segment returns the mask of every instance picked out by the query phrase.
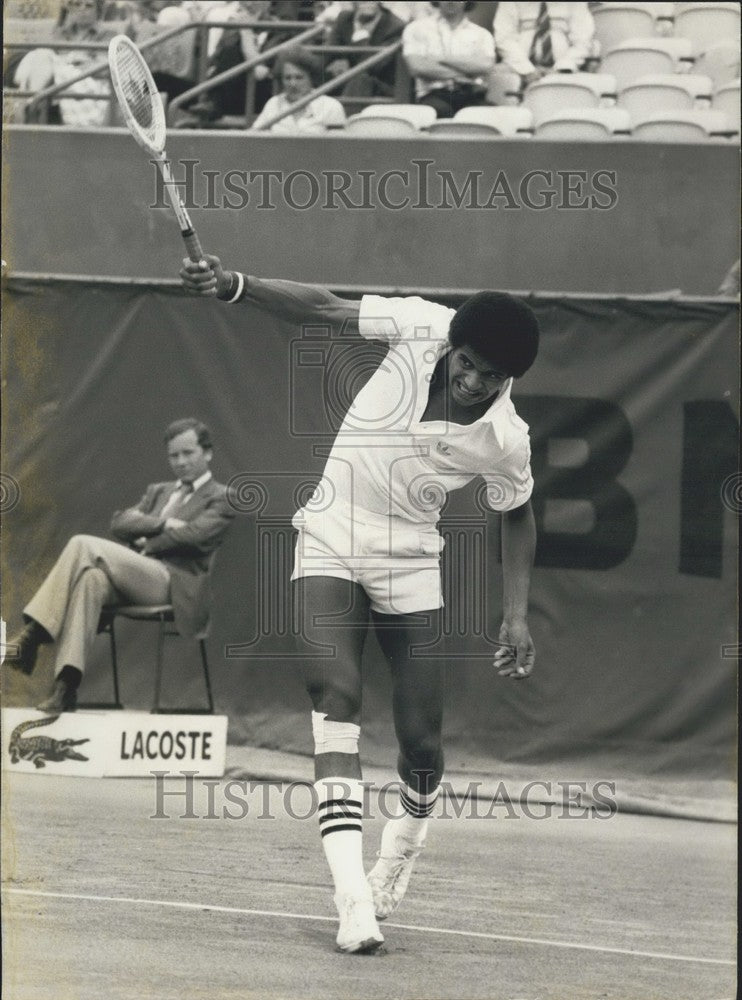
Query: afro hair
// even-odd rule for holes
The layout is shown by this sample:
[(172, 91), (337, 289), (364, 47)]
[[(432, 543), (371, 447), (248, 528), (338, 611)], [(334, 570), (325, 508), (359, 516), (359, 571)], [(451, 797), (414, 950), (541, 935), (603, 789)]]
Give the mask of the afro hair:
[(449, 342), (455, 349), (466, 345), (495, 367), (513, 377), (520, 378), (532, 365), (537, 355), (539, 342), (539, 324), (534, 312), (525, 302), (508, 294), (491, 291), (482, 291), (467, 299), (455, 312), (449, 327)]

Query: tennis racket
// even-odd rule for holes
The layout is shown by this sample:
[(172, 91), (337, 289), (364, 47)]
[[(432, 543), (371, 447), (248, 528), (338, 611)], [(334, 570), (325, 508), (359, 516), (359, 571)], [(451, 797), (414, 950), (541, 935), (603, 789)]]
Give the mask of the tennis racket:
[(108, 58), (113, 86), (127, 126), (137, 143), (154, 158), (160, 170), (168, 197), (176, 216), (190, 259), (197, 263), (203, 256), (201, 245), (173, 179), (165, 152), (166, 121), (163, 103), (149, 68), (137, 46), (126, 35), (117, 35), (110, 40)]

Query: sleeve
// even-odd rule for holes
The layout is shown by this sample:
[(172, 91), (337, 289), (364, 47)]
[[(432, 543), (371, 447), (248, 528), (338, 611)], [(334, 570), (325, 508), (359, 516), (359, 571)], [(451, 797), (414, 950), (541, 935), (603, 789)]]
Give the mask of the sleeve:
[(485, 28), (481, 28), (476, 34), (476, 53), (485, 61), (489, 61), (493, 67), (495, 59), (495, 46), (493, 34)]
[(338, 100), (327, 95), (323, 95), (321, 113), (319, 117), (323, 126), (330, 126), (343, 125), (346, 119), (345, 112), (342, 105)]
[(595, 30), (593, 18), (587, 3), (570, 3), (562, 5), (567, 8), (566, 38), (569, 49), (556, 61), (555, 70), (566, 69), (577, 70), (592, 53)]
[(428, 301), (418, 296), (389, 298), (373, 295), (364, 295), (361, 301), (359, 315), (359, 331), (365, 339), (378, 340), (390, 343), (406, 340), (430, 340), (436, 344), (447, 339), (449, 326), (455, 310)]
[(162, 517), (151, 513), (155, 505), (158, 488), (157, 483), (149, 486), (137, 505), (123, 510), (116, 511), (113, 515), (111, 525), (111, 533), (120, 540), (128, 543), (141, 536), (150, 537), (160, 532), (163, 522)]
[(515, 448), (499, 463), (496, 472), (482, 474), (486, 484), (486, 501), (490, 509), (502, 513), (518, 508), (527, 502), (531, 497), (534, 485), (530, 462), (530, 440), (526, 425), (522, 425), (526, 428), (522, 434)]
[(521, 35), (520, 22), (520, 16), (517, 3), (499, 3), (494, 20), (494, 38), (496, 49), (502, 61), (515, 72), (521, 75), (525, 75), (534, 71), (534, 67), (527, 55), (527, 50)]
[(193, 552), (203, 555), (208, 555), (220, 545), (224, 534), (235, 516), (235, 510), (228, 504), (225, 493), (213, 497), (202, 512), (181, 527), (164, 529), (160, 533), (149, 539), (144, 550), (145, 554), (159, 554)]
[(402, 33), (402, 52), (404, 57), (415, 56), (426, 56), (428, 53), (428, 48), (427, 37), (424, 24), (419, 21), (413, 21), (406, 25)]
[(262, 110), (250, 127), (254, 130), (259, 130), (263, 128), (265, 122), (276, 114), (278, 110), (278, 94), (269, 98)]

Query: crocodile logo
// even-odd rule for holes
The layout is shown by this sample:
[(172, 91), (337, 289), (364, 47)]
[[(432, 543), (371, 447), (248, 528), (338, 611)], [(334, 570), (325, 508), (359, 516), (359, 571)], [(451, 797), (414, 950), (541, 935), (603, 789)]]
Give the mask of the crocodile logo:
[(86, 761), (90, 759), (72, 748), (90, 741), (86, 739), (56, 739), (43, 734), (25, 738), (23, 734), (29, 729), (51, 725), (58, 719), (59, 715), (36, 720), (30, 720), (17, 725), (10, 736), (9, 751), (11, 762), (15, 764), (22, 760), (32, 762), (37, 769), (45, 767), (47, 762), (61, 762), (67, 760)]

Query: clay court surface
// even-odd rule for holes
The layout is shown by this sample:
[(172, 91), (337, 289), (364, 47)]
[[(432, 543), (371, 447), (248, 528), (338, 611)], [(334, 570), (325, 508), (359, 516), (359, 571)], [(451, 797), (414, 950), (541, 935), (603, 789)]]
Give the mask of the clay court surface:
[[(183, 799), (164, 800), (169, 819), (150, 819), (157, 806), (153, 780), (97, 780), (15, 774), (5, 775), (4, 912), (4, 996), (9, 1000), (132, 1000), (271, 998), (487, 998), (528, 1000), (596, 998), (718, 1000), (735, 996), (734, 946), (736, 829), (734, 825), (618, 814), (607, 820), (499, 818), (437, 819), (407, 898), (393, 920), (385, 923), (386, 954), (369, 957), (340, 955), (334, 951), (334, 911), (313, 817), (304, 821), (286, 814), (278, 788), (265, 800), (276, 818), (259, 818), (261, 799), (248, 797), (249, 815), (242, 820), (208, 819), (207, 788), (195, 785), (194, 819), (178, 819)], [(367, 861), (373, 857), (383, 822), (372, 798), (365, 836)], [(222, 784), (212, 791), (217, 815), (225, 804)], [(293, 798), (291, 811), (302, 812), (301, 797)]]

